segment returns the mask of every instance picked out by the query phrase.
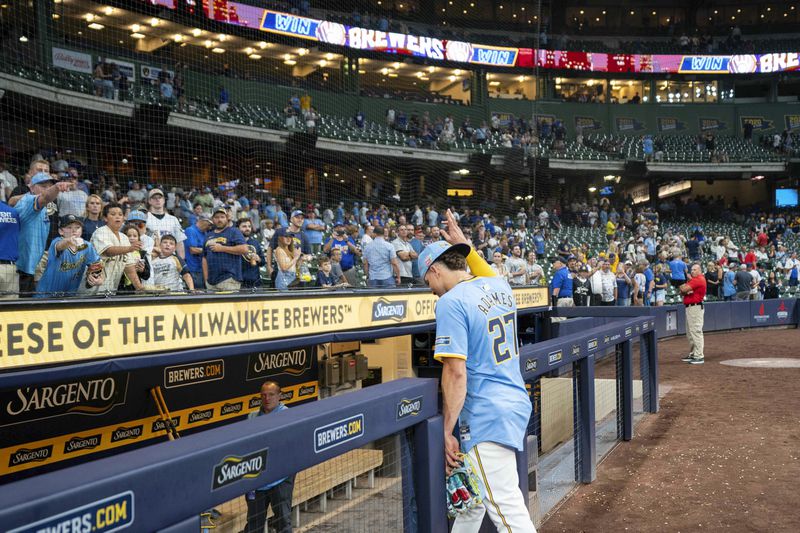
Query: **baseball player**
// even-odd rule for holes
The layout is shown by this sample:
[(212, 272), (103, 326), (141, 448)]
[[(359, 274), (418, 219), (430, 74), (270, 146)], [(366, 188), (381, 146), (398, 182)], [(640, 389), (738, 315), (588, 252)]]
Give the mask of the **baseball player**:
[[(468, 454), (482, 485), (483, 504), (457, 517), (452, 529), (453, 533), (478, 532), (486, 510), (498, 531), (531, 533), (535, 531), (518, 484), (516, 449), (521, 451), (532, 407), (520, 372), (517, 338), (516, 304), (512, 291), (505, 279), (496, 276), (483, 259), (471, 248), (449, 209), (446, 214), (447, 231), (441, 231), (447, 242), (437, 241), (426, 247), (418, 258), (420, 276), (439, 298), (436, 308), (437, 328), (433, 357), (443, 363), (442, 379), (445, 452), (448, 471), (460, 464), (460, 452)], [(460, 442), (453, 434), (457, 423)]]

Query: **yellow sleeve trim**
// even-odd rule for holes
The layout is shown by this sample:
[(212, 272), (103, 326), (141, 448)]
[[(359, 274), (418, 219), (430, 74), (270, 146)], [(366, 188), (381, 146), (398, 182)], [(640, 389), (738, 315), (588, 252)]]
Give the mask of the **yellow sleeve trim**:
[(453, 358), (457, 359), (466, 360), (467, 358), (468, 357), (462, 354), (442, 353), (438, 353), (434, 355), (434, 359), (440, 362), (441, 362), (441, 359), (448, 358)]
[(489, 264), (484, 259), (480, 257), (474, 249), (472, 249), (466, 259), (468, 265), (472, 274), (479, 277), (495, 277), (496, 273), (491, 268)]

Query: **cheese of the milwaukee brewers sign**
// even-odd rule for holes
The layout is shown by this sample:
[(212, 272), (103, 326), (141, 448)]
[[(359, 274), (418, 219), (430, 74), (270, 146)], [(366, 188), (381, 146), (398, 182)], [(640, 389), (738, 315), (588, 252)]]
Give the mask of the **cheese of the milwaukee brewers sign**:
[[(430, 293), (415, 292), (393, 297), (367, 297), (354, 294), (342, 295), (332, 298), (318, 296), (305, 298), (193, 301), (155, 305), (151, 302), (102, 303), (84, 308), (57, 304), (0, 309), (0, 370), (36, 365), (150, 353), (253, 341), (259, 341), (358, 329), (395, 323), (416, 323), (434, 320), (436, 297)], [(165, 386), (172, 387), (201, 380), (216, 380), (224, 370), (224, 365), (213, 361), (201, 368), (192, 366), (170, 369)], [(547, 306), (547, 291), (543, 288), (514, 289), (516, 304), (521, 309)]]

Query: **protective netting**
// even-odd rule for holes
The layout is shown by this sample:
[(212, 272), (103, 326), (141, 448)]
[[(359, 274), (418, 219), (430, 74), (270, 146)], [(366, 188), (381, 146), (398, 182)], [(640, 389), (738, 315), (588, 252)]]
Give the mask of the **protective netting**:
[[(7, 295), (71, 296), (152, 291), (295, 289), (344, 284), (364, 287), (371, 278), (360, 255), (373, 236), (370, 227), (382, 226), (402, 257), (411, 258), (437, 235), (445, 208), (454, 207), (478, 240), (478, 225), (490, 230), (485, 239), (511, 257), (513, 242), (531, 250), (536, 207), (554, 200), (559, 186), (541, 157), (561, 135), (551, 116), (538, 113), (536, 70), (495, 68), (444, 59), (433, 52), (448, 39), (406, 38), (402, 54), (370, 42), (381, 28), (419, 37), (433, 31), (429, 26), (409, 26), (403, 15), (422, 20), (417, 3), (376, 7), (373, 16), (333, 3), (203, 2), (163, 0), (98, 3), (87, 0), (3, 2), (0, 15), (5, 32), (0, 50), (0, 118), (2, 125), (3, 198), (15, 205), (28, 189), (46, 195), (46, 217), (24, 214), (20, 232), (19, 288), (9, 281), (0, 288)], [(211, 272), (203, 275), (202, 260), (207, 239), (192, 227), (215, 228), (215, 222), (197, 221), (221, 207), (234, 229), (244, 217), (250, 221), (242, 242), (224, 232), (216, 240), (235, 248), (208, 257)], [(119, 202), (124, 220), (113, 236), (93, 234), (106, 223), (105, 206)], [(334, 257), (330, 275), (321, 263), (332, 254), (321, 246), (331, 238), (338, 222), (353, 240), (335, 238), (331, 248), (341, 248), (342, 258)], [(409, 258), (396, 271), (378, 273), (403, 285), (419, 283)], [(362, 27), (362, 50), (334, 45), (344, 28)], [(244, 255), (242, 279), (225, 276), (233, 267), (231, 255)], [(282, 251), (274, 232), (284, 226), (296, 239)], [(469, 50), (460, 50), (452, 34), (448, 57), (466, 61)], [(69, 214), (83, 220), (81, 232), (58, 225)], [(68, 241), (67, 252), (47, 253), (59, 236)], [(161, 251), (161, 238), (171, 233), (176, 240)], [(51, 181), (32, 177), (43, 170)], [(529, 10), (531, 29), (539, 18)], [(405, 53), (425, 47), (426, 54)], [(441, 22), (431, 13), (429, 24)]]

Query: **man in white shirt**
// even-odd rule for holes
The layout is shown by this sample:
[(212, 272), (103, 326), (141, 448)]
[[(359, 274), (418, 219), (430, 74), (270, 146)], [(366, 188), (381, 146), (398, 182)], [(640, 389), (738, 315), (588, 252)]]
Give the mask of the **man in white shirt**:
[(519, 245), (514, 245), (511, 251), (511, 255), (506, 262), (506, 267), (508, 271), (508, 280), (510, 285), (525, 285), (527, 272), (525, 260), (521, 256), (522, 253)]
[(4, 163), (0, 162), (0, 201), (5, 201), (10, 198), (12, 192), (18, 185), (17, 179), (8, 171)]
[(362, 250), (364, 250), (368, 244), (373, 241), (374, 231), (374, 227), (369, 224), (365, 226), (364, 233), (360, 241), (360, 245)]
[(762, 276), (761, 274), (753, 263), (749, 263), (747, 266), (747, 269), (752, 278), (752, 286), (750, 290), (750, 300), (758, 300), (762, 299), (760, 291), (759, 286)]
[(397, 228), (397, 238), (391, 242), (398, 256), (400, 275), (400, 282), (402, 285), (411, 284), (414, 282), (412, 271), (413, 262), (418, 256), (414, 250), (410, 242), (413, 235), (413, 226), (409, 225), (399, 225)]
[(86, 214), (86, 203), (88, 199), (88, 195), (77, 187), (77, 175), (71, 175), (67, 180), (70, 185), (70, 190), (64, 192), (60, 192), (56, 201), (57, 203), (59, 216), (75, 215), (77, 217), (83, 218)]
[(177, 254), (181, 259), (185, 259), (185, 250), (183, 242), (186, 238), (180, 223), (177, 218), (165, 211), (165, 198), (162, 189), (155, 188), (150, 191), (148, 197), (148, 201), (150, 209), (147, 215), (147, 229), (150, 234), (156, 235), (156, 241), (161, 234), (170, 234), (175, 237), (177, 244)]
[(600, 305), (609, 306), (615, 305), (617, 293), (616, 276), (610, 269), (610, 262), (604, 259), (600, 261), (599, 269), (593, 274), (591, 278), (593, 293), (600, 295)]

